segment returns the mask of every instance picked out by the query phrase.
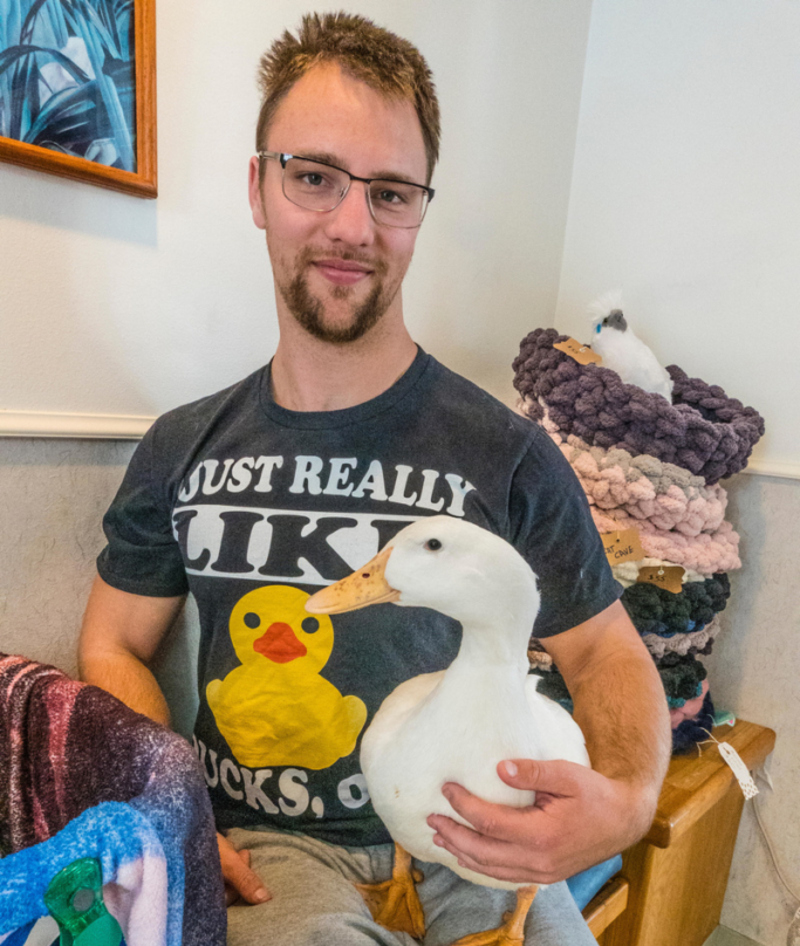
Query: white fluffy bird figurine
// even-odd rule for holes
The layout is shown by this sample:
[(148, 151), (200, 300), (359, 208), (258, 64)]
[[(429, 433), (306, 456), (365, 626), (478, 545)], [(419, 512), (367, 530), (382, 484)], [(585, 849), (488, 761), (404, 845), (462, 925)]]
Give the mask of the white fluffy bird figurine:
[(429, 517), (407, 526), (369, 563), (349, 577), (311, 596), (305, 607), (311, 613), (340, 613), (381, 601), (403, 606), (432, 608), (459, 621), (464, 629), (459, 654), (447, 670), (415, 677), (398, 686), (384, 701), (362, 739), (361, 763), (373, 806), (398, 846), (392, 880), (372, 888), (360, 888), (376, 919), (390, 929), (403, 929), (419, 939), (424, 932), (421, 906), (415, 892), (409, 854), (423, 861), (443, 863), (464, 879), (487, 886), (518, 891), (517, 909), (505, 926), (464, 939), (471, 944), (522, 943), (522, 927), (537, 887), (498, 880), (460, 866), (453, 854), (433, 844), (433, 831), (426, 822), (431, 813), (441, 813), (465, 824), (440, 792), (445, 782), (455, 781), (486, 801), (519, 807), (532, 805), (536, 793), (518, 790), (501, 781), (495, 768), (504, 759), (564, 760), (590, 765), (582, 731), (564, 708), (535, 690), (539, 678), (530, 675), (526, 649), (540, 602), (536, 577), (526, 562), (508, 542), (474, 524), (442, 515)]
[(619, 294), (609, 293), (599, 298), (588, 307), (594, 329), (591, 344), (593, 350), (602, 357), (604, 366), (616, 372), (625, 383), (634, 384), (651, 393), (660, 394), (672, 403), (673, 381), (650, 348), (635, 334), (628, 324), (623, 313)]

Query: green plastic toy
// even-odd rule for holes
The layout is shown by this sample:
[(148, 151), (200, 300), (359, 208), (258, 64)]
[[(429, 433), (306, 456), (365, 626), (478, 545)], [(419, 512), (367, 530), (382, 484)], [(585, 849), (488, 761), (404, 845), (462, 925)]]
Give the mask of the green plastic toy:
[(60, 934), (60, 946), (121, 946), (123, 935), (120, 926), (106, 908), (102, 894), (102, 873), (99, 861), (93, 858), (85, 858), (73, 862), (57, 874), (50, 883), (44, 895), (45, 904), (59, 926)]

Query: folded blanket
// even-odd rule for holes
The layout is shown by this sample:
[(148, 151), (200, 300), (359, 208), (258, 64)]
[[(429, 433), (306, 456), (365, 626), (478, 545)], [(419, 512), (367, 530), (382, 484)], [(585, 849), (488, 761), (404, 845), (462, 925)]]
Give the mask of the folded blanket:
[(672, 737), (674, 753), (685, 753), (692, 750), (696, 744), (708, 740), (709, 736), (714, 725), (714, 707), (710, 693), (706, 693), (703, 702), (701, 711), (692, 719), (686, 719), (673, 729)]
[(645, 645), (654, 658), (660, 658), (669, 653), (675, 653), (681, 655), (708, 655), (712, 653), (713, 644), (720, 630), (720, 621), (716, 616), (712, 621), (699, 630), (687, 633), (675, 634), (670, 637), (664, 637), (657, 634), (643, 634), (642, 639)]
[[(693, 656), (710, 654), (715, 640), (720, 630), (720, 619), (716, 616), (698, 630), (665, 636), (655, 633), (640, 632), (643, 643), (654, 658), (661, 658), (670, 653)], [(539, 640), (531, 637), (528, 648), (528, 657), (530, 668), (533, 672), (550, 671), (554, 668), (552, 657), (547, 653)]]
[(699, 573), (705, 578), (719, 572), (728, 572), (742, 567), (738, 553), (739, 537), (729, 522), (724, 521), (714, 533), (702, 533), (694, 537), (689, 537), (679, 533), (662, 531), (647, 521), (637, 520), (623, 514), (619, 509), (611, 511), (601, 511), (591, 506), (592, 517), (600, 534), (633, 529), (638, 530), (642, 547), (647, 557), (668, 561)]
[(662, 658), (657, 658), (655, 662), (665, 690), (670, 709), (677, 709), (683, 707), (687, 702), (701, 695), (703, 689), (702, 684), (707, 676), (707, 671), (704, 665), (692, 655), (681, 655), (674, 652), (668, 652)]
[(618, 448), (591, 447), (576, 437), (570, 436), (565, 444), (558, 434), (551, 434), (578, 477), (590, 503), (602, 510), (621, 509), (623, 513), (637, 520), (647, 520), (660, 529), (666, 531), (674, 530), (690, 537), (717, 530), (722, 523), (727, 503), (727, 492), (719, 485), (706, 486), (703, 480), (674, 464), (665, 463), (648, 455), (634, 457), (626, 451)]
[(720, 573), (703, 581), (684, 584), (681, 592), (676, 594), (651, 584), (636, 583), (623, 590), (621, 601), (637, 630), (642, 635), (654, 634), (667, 637), (679, 634), (688, 634), (700, 630), (711, 622), (716, 614), (725, 609), (730, 593), (730, 585), (726, 573)]
[[(165, 946), (211, 946), (225, 943), (226, 917), (215, 832), (210, 804), (197, 758), (184, 739), (131, 710), (103, 690), (73, 681), (56, 668), (0, 653), (0, 855), (13, 855), (0, 861), (0, 870), (12, 875), (21, 851), (34, 874), (29, 877), (31, 889), (52, 878), (35, 876), (40, 850), (49, 839), (67, 846), (75, 841), (73, 833), (63, 831), (74, 820), (94, 809), (97, 817), (109, 817), (103, 803), (122, 802), (130, 824), (130, 851), (119, 847), (126, 831), (94, 831), (93, 855), (103, 866), (103, 882), (130, 886), (131, 871), (120, 878), (117, 868), (138, 861), (161, 846), (167, 867)], [(136, 946), (138, 926), (130, 919), (145, 915), (128, 903), (121, 921), (128, 946)], [(140, 943), (155, 942), (141, 931)], [(148, 882), (148, 902), (156, 903)], [(0, 935), (11, 929), (0, 924)]]
[(709, 690), (708, 681), (704, 679), (701, 683), (701, 691), (699, 695), (693, 699), (687, 701), (682, 707), (670, 710), (670, 716), (671, 726), (673, 730), (677, 729), (679, 725), (687, 720), (692, 720), (702, 711), (704, 702)]
[(676, 365), (666, 367), (674, 383), (672, 405), (662, 396), (623, 382), (616, 372), (597, 364), (581, 365), (552, 346), (568, 339), (552, 329), (536, 329), (521, 342), (519, 355), (512, 364), (515, 374), (514, 385), (522, 397), (525, 414), (539, 422), (546, 407), (562, 434), (574, 434), (589, 444), (606, 448), (621, 447), (633, 455), (648, 454), (660, 460), (678, 465), (703, 478), (709, 486), (743, 469), (755, 444), (764, 433), (764, 422), (757, 411), (728, 396), (722, 388), (689, 376)]

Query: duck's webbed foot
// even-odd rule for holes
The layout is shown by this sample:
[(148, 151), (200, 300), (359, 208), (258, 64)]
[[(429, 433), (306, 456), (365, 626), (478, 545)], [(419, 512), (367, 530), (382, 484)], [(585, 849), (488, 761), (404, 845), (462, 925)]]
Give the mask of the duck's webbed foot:
[(388, 930), (409, 933), (414, 939), (422, 939), (426, 933), (422, 907), (414, 884), (423, 880), (423, 873), (412, 866), (411, 856), (399, 845), (395, 843), (395, 858), (391, 879), (379, 884), (355, 884), (364, 899), (375, 921)]
[(524, 924), (530, 907), (538, 890), (537, 885), (519, 888), (517, 892), (517, 903), (513, 912), (504, 916), (504, 924), (498, 928), (465, 936), (456, 941), (452, 946), (524, 946)]

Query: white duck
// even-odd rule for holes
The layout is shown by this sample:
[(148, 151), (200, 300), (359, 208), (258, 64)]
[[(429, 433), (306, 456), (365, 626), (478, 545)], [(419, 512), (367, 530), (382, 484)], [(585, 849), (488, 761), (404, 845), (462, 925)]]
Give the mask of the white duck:
[(495, 769), (500, 761), (513, 758), (560, 759), (590, 765), (582, 730), (562, 707), (536, 691), (538, 678), (528, 674), (527, 646), (540, 601), (535, 573), (508, 542), (475, 525), (446, 516), (433, 516), (404, 528), (375, 558), (356, 573), (312, 596), (305, 606), (310, 613), (340, 613), (380, 602), (435, 609), (459, 621), (464, 629), (459, 654), (447, 670), (413, 677), (396, 688), (384, 701), (362, 739), (361, 764), (373, 805), (398, 847), (393, 878), (375, 890), (361, 890), (377, 919), (390, 929), (403, 929), (418, 937), (424, 934), (422, 912), (413, 887), (410, 854), (423, 861), (443, 863), (462, 877), (477, 884), (518, 891), (518, 908), (506, 926), (461, 940), (463, 945), (522, 943), (522, 926), (537, 887), (498, 880), (462, 867), (450, 852), (433, 844), (433, 832), (426, 820), (431, 813), (441, 813), (465, 824), (440, 792), (444, 782), (455, 781), (486, 801), (519, 807), (532, 805), (536, 793), (515, 789), (502, 782)]

